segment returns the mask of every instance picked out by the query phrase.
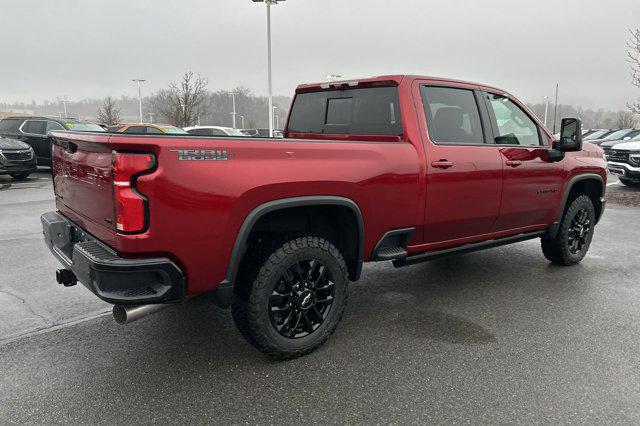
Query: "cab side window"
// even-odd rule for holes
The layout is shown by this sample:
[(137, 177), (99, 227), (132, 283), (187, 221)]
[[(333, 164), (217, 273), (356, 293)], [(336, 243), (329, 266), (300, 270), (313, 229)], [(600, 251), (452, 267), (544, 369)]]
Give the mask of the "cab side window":
[(542, 145), (539, 130), (537, 124), (516, 104), (507, 97), (501, 95), (488, 93), (488, 105), (491, 118), (493, 122), (496, 144), (505, 145), (536, 146)]
[(473, 144), (484, 144), (484, 137), (479, 110), (475, 95), (472, 90), (456, 88), (442, 87), (422, 86), (421, 91), (430, 138), (434, 143)]

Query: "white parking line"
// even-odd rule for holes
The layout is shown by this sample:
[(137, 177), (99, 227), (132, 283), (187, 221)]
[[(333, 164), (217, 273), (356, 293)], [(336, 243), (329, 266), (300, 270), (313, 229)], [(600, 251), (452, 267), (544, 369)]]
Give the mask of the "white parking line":
[(618, 181), (615, 182), (612, 182), (607, 184), (607, 187), (610, 186), (622, 183)]

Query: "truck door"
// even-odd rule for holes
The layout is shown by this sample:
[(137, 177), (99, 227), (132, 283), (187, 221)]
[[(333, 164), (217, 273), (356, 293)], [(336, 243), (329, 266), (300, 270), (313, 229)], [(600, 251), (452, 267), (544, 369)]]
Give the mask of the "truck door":
[(424, 243), (434, 244), (433, 249), (484, 239), (485, 235), (491, 232), (499, 213), (502, 189), (502, 162), (497, 147), (490, 143), (490, 130), (486, 108), (483, 102), (481, 92), (472, 85), (448, 83), (443, 86), (436, 81), (420, 83), (416, 94), (421, 102), (420, 124), (423, 131), (426, 155), (426, 202), (424, 222)]
[(548, 224), (554, 221), (562, 196), (564, 172), (562, 162), (550, 162), (548, 154), (552, 141), (539, 123), (515, 100), (503, 94), (484, 92), (483, 97), (487, 104), (495, 142), (498, 147), (501, 160), (504, 165), (504, 178), (502, 202), (499, 216), (495, 226), (495, 231), (506, 231)]

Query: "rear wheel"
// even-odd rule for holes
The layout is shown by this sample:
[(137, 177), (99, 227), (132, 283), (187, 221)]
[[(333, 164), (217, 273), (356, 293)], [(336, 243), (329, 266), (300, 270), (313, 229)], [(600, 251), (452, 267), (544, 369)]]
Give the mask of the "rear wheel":
[(579, 263), (585, 256), (590, 246), (594, 232), (595, 220), (595, 210), (591, 199), (587, 196), (582, 195), (577, 197), (572, 201), (563, 218), (560, 229), (554, 239), (542, 239), (542, 249), (546, 258), (553, 263), (567, 266)]
[(259, 269), (252, 283), (246, 284), (235, 293), (232, 310), (234, 321), (245, 338), (255, 347), (273, 357), (283, 359), (295, 358), (312, 352), (324, 343), (334, 331), (342, 317), (348, 298), (347, 290), (348, 282), (346, 265), (342, 256), (335, 246), (323, 239), (308, 236), (288, 242), (273, 252)]
[(18, 180), (22, 179), (26, 179), (31, 173), (32, 172), (25, 172), (23, 173), (11, 173), (10, 176), (14, 179)]
[(619, 179), (621, 183), (622, 183), (627, 186), (632, 187), (640, 187), (640, 181), (628, 180), (630, 179), (622, 178), (620, 177)]

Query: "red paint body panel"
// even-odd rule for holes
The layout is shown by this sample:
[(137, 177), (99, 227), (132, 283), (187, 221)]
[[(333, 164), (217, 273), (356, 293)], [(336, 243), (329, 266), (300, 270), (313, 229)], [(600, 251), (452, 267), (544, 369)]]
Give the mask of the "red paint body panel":
[[(430, 140), (417, 87), (421, 82), (428, 81), (492, 90), (475, 84), (413, 76), (386, 76), (367, 80), (368, 84), (393, 81), (398, 87), (404, 133), (402, 137), (375, 136), (371, 137), (289, 134), (282, 140), (168, 136), (93, 135), (67, 132), (54, 133), (53, 167), (57, 209), (114, 249), (123, 257), (134, 258), (165, 256), (175, 261), (185, 273), (188, 293), (212, 291), (223, 281), (238, 231), (251, 211), (262, 204), (273, 200), (310, 195), (340, 196), (355, 201), (362, 213), (364, 224), (364, 261), (368, 260), (375, 245), (386, 231), (399, 228), (415, 228), (408, 250), (412, 254), (449, 246), (549, 227), (557, 217), (570, 177), (580, 173), (596, 173), (605, 178), (605, 163), (597, 148), (586, 146), (584, 151), (570, 155), (557, 164), (547, 161), (547, 148), (531, 149), (500, 148), (496, 146), (438, 146)], [(114, 231), (110, 160), (113, 151), (154, 153), (158, 169), (137, 179), (137, 190), (149, 200), (149, 229), (140, 235), (120, 235)], [(178, 161), (178, 149), (223, 149), (234, 156), (225, 161)], [(454, 166), (447, 169), (433, 168), (431, 163), (442, 159), (450, 160)], [(318, 90), (317, 85), (302, 85), (296, 92)], [(521, 161), (522, 165), (513, 169), (504, 165), (507, 160)], [(535, 192), (544, 188), (557, 190), (541, 197)], [(67, 151), (59, 145), (76, 147)]]

